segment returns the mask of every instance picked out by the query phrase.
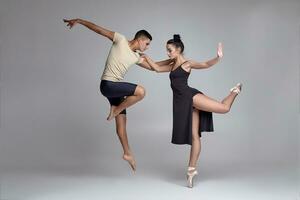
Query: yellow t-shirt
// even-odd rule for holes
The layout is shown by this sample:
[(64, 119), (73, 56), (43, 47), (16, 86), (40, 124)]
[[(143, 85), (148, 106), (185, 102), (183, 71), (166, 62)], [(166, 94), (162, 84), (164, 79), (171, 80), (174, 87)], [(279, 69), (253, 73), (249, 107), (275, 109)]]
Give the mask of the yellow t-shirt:
[(141, 59), (139, 53), (135, 52), (130, 49), (129, 44), (125, 36), (124, 36), (117, 32), (114, 33), (113, 43), (109, 52), (109, 54), (106, 61), (105, 68), (102, 75), (101, 80), (117, 81), (121, 81), (124, 77), (130, 66), (134, 65), (132, 64), (137, 64), (141, 62)]

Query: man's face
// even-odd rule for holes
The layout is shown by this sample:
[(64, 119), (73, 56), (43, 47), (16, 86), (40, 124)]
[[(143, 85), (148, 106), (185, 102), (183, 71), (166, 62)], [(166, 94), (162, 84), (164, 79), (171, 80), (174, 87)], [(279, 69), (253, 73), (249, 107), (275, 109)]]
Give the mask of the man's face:
[(149, 47), (151, 41), (150, 39), (145, 37), (142, 37), (138, 39), (139, 49), (142, 53), (143, 52), (146, 51)]

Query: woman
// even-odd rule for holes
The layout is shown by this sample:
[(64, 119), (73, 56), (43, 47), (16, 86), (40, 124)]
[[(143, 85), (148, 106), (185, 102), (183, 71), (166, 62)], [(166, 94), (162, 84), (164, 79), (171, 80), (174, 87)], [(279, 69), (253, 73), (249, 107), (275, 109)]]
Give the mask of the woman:
[(173, 120), (172, 143), (177, 144), (187, 144), (191, 145), (190, 156), (187, 172), (188, 187), (193, 187), (193, 177), (198, 174), (196, 166), (200, 154), (201, 144), (200, 138), (201, 136), (201, 132), (213, 132), (213, 123), (212, 112), (217, 113), (228, 113), (234, 100), (241, 90), (242, 84), (238, 84), (230, 90), (230, 94), (220, 102), (217, 101), (205, 95), (196, 89), (188, 86), (188, 78), (192, 69), (202, 69), (211, 67), (219, 61), (223, 56), (221, 43), (219, 43), (218, 49), (216, 57), (206, 62), (198, 62), (185, 58), (183, 54), (184, 49), (184, 45), (179, 35), (174, 35), (174, 37), (168, 41), (166, 46), (168, 57), (173, 61), (168, 64), (155, 63), (152, 59), (145, 55), (142, 56), (156, 72), (170, 72), (169, 76), (171, 81), (171, 87), (173, 91)]

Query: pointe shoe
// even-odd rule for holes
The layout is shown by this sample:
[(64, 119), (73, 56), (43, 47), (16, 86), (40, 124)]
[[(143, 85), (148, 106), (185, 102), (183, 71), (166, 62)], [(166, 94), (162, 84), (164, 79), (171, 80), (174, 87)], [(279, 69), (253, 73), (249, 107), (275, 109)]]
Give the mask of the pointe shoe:
[(240, 83), (238, 83), (235, 87), (231, 88), (230, 91), (235, 93), (238, 94), (240, 93), (242, 88), (242, 84)]
[(190, 188), (194, 187), (193, 186), (193, 181), (194, 175), (195, 177), (198, 173), (195, 167), (188, 167), (187, 178), (187, 186)]

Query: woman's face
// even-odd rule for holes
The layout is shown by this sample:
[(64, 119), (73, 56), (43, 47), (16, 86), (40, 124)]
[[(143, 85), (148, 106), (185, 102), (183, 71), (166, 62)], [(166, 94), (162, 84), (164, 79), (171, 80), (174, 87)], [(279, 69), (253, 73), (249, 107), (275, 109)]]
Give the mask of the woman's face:
[(176, 48), (173, 44), (167, 44), (166, 46), (167, 54), (170, 59), (174, 59), (175, 58), (179, 55), (180, 55), (180, 48)]

